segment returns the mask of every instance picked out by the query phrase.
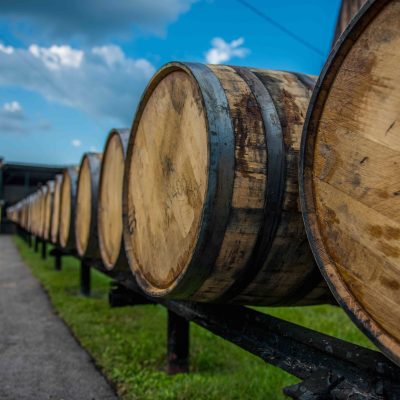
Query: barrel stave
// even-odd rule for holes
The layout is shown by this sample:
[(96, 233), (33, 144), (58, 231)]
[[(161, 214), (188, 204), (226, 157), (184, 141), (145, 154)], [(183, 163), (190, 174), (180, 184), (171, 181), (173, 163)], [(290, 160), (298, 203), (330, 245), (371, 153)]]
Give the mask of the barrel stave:
[(75, 222), (75, 243), (77, 252), (81, 257), (93, 259), (100, 259), (100, 254), (98, 236), (97, 214), (98, 200), (98, 190), (102, 153), (86, 153), (83, 157), (80, 167), (77, 183)]
[(122, 209), (123, 177), (124, 165), (130, 132), (130, 129), (113, 129), (109, 135), (105, 147), (101, 167), (99, 185), (98, 212), (98, 233), (100, 254), (105, 267), (110, 270), (125, 270), (128, 266), (128, 262), (126, 258), (122, 234)]
[(78, 171), (77, 167), (70, 167), (64, 170), (60, 196), (60, 211), (59, 234), (59, 239), (61, 247), (66, 250), (72, 251), (76, 251), (75, 242), (75, 220), (76, 198)]
[(51, 241), (54, 245), (59, 243), (59, 235), (58, 237), (60, 214), (60, 196), (62, 180), (62, 174), (55, 175), (54, 186), (53, 205), (51, 221), (50, 236)]

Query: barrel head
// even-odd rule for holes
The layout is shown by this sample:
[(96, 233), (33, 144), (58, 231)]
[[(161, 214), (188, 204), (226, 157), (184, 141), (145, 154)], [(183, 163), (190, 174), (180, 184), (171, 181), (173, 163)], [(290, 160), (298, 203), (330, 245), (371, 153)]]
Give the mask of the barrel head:
[(207, 186), (209, 157), (208, 142), (209, 133), (207, 129), (205, 113), (200, 92), (193, 78), (183, 70), (175, 70), (158, 79), (148, 91), (148, 96), (141, 112), (140, 119), (131, 139), (126, 174), (127, 192), (126, 209), (129, 225), (125, 238), (125, 244), (129, 253), (131, 267), (142, 276), (152, 293), (158, 294), (173, 287), (176, 280), (188, 265), (192, 257), (200, 229)]
[(311, 244), (318, 263), (333, 292), (352, 318), (379, 347), (396, 362), (400, 363), (400, 143), (400, 1), (375, 1), (367, 4), (340, 42), (324, 70), (310, 108), (303, 139), (302, 198), (304, 215)]

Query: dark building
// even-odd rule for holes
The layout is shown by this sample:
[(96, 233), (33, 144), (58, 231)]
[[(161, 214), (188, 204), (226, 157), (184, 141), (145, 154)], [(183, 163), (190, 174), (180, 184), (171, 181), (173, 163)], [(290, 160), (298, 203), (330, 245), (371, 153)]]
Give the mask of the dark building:
[(40, 186), (49, 180), (53, 179), (55, 175), (62, 172), (65, 167), (63, 166), (57, 166), (19, 163), (4, 163), (0, 157), (0, 216), (1, 220), (0, 229), (0, 233), (9, 233), (13, 232), (13, 224), (8, 221), (5, 216), (5, 209), (9, 206), (14, 204), (34, 191)]

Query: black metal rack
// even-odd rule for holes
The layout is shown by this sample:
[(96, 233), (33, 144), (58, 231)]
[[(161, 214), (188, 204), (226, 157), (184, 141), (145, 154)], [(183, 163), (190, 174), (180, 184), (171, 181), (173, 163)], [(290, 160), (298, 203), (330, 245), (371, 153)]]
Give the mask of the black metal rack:
[[(301, 382), (283, 389), (284, 394), (294, 399), (309, 400), (325, 399), (350, 400), (400, 400), (400, 368), (385, 357), (382, 353), (364, 348), (359, 346), (268, 315), (243, 306), (198, 303), (168, 300), (148, 297), (139, 288), (131, 272), (111, 272), (105, 269), (99, 260), (81, 259), (81, 292), (85, 295), (90, 295), (90, 269), (93, 267), (111, 277), (114, 281), (110, 289), (109, 300), (111, 306), (116, 307), (146, 304), (160, 304), (168, 308), (168, 332), (167, 355), (168, 373), (174, 374), (188, 371), (189, 347), (189, 322), (193, 322), (238, 346), (269, 363), (299, 378)], [(55, 256), (55, 269), (61, 270), (61, 256), (66, 255), (78, 255), (64, 252), (56, 248), (50, 254)]]

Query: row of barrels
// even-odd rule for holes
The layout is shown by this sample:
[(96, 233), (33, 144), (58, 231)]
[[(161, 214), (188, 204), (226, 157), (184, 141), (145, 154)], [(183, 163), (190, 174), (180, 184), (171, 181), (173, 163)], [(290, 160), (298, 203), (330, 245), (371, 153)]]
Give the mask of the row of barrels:
[(105, 266), (109, 269), (127, 268), (127, 262), (121, 247), (122, 235), (122, 182), (126, 149), (129, 136), (129, 129), (113, 129), (110, 133), (104, 153), (104, 160), (101, 153), (87, 153), (83, 156), (80, 167), (71, 166), (65, 169), (62, 174), (56, 175), (54, 179), (41, 186), (36, 192), (6, 210), (7, 218), (42, 240), (51, 242), (67, 252), (77, 253), (81, 257), (89, 259), (102, 259)]
[(16, 223), (33, 234), (45, 240), (50, 240), (54, 228), (51, 222), (58, 220), (53, 215), (53, 201), (55, 186), (60, 183), (62, 175), (57, 175), (55, 181), (49, 181), (44, 185), (40, 187), (37, 191), (13, 206), (7, 208), (6, 213), (7, 219)]
[(113, 130), (108, 138), (103, 155), (89, 153), (84, 156), (79, 171), (70, 167), (60, 177), (9, 211), (24, 226), (37, 235), (50, 235), (52, 241), (65, 248), (76, 249), (82, 257), (101, 257), (107, 269), (130, 267), (145, 293), (155, 296), (198, 301), (260, 305), (304, 305), (332, 302), (332, 294), (361, 329), (395, 362), (400, 363), (400, 78), (398, 66), (400, 59), (400, 0), (374, 0), (366, 3), (334, 48), (319, 78), (297, 73), (228, 66), (185, 63), (170, 63), (161, 68), (150, 81), (139, 104), (131, 130)]

